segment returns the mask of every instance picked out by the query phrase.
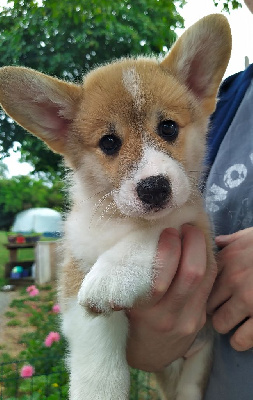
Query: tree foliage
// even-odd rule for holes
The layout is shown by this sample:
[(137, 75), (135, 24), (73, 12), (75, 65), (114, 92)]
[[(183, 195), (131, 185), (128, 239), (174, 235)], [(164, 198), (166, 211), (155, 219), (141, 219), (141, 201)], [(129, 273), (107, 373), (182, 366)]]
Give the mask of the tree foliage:
[(229, 13), (232, 10), (238, 9), (238, 8), (242, 7), (242, 5), (240, 1), (234, 0), (213, 0), (215, 6), (222, 5), (223, 5), (223, 10)]
[(0, 229), (7, 228), (12, 224), (15, 214), (23, 210), (33, 207), (47, 207), (59, 210), (62, 210), (64, 201), (63, 190), (63, 183), (56, 179), (53, 184), (50, 185), (42, 179), (35, 179), (28, 176), (16, 176), (11, 179), (3, 178), (0, 179)]
[(0, 177), (6, 177), (8, 172), (8, 166), (0, 160)]
[[(4, 8), (1, 14), (0, 35), (0, 66), (7, 65), (20, 65), (30, 67), (67, 80), (80, 82), (83, 74), (95, 65), (123, 56), (152, 53), (158, 54), (163, 52), (164, 44), (169, 48), (175, 40), (176, 36), (174, 29), (183, 26), (183, 21), (178, 12), (176, 6), (182, 6), (186, 0), (169, 1), (165, 0), (76, 0), (13, 0), (8, 7)], [(40, 142), (30, 135), (24, 136), (23, 130), (1, 112), (0, 117), (0, 148), (4, 156), (13, 145), (14, 141), (22, 144), (21, 150), (23, 159), (33, 164), (36, 171), (43, 171), (52, 172), (58, 169), (60, 157), (52, 153)]]

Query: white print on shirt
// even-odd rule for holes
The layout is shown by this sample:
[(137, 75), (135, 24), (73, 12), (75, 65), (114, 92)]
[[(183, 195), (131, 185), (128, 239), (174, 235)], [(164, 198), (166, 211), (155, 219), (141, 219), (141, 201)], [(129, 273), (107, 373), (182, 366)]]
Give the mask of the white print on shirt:
[(214, 184), (210, 187), (209, 191), (209, 195), (207, 196), (206, 197), (206, 207), (209, 212), (215, 212), (219, 210), (219, 206), (214, 202), (221, 202), (225, 200), (227, 196), (228, 191), (225, 190), (219, 186), (215, 184)]
[[(243, 164), (235, 164), (229, 167), (225, 172), (224, 177), (224, 183), (227, 188), (231, 189), (239, 186), (243, 183), (247, 176), (247, 167)], [(209, 189), (208, 194), (206, 197), (206, 206), (208, 211), (213, 213), (219, 211), (220, 207), (219, 208), (219, 203), (223, 201), (227, 198), (228, 191), (217, 185), (213, 184)], [(252, 165), (253, 163), (253, 152), (249, 155)]]
[(224, 176), (224, 182), (226, 186), (226, 187), (233, 188), (238, 187), (245, 179), (247, 175), (247, 170), (244, 164), (235, 164), (227, 169)]

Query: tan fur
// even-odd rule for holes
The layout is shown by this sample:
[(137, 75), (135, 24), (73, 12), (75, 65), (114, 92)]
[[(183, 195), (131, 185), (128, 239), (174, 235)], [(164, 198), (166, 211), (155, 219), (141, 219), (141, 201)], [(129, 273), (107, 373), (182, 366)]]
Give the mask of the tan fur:
[[(183, 65), (190, 54), (191, 50), (195, 45), (197, 35), (203, 30), (205, 30), (205, 36), (201, 46), (199, 46), (199, 52), (198, 57), (202, 58), (204, 62), (201, 66), (201, 70), (199, 68), (200, 64), (196, 61), (195, 65), (196, 77), (202, 69), (208, 70), (210, 63), (213, 63), (213, 68), (215, 71), (215, 77), (211, 82), (211, 77), (207, 75), (206, 77), (206, 81), (203, 86), (205, 87), (204, 101), (202, 103), (203, 110), (209, 115), (214, 111), (216, 103), (216, 88), (220, 83), (226, 69), (226, 67), (230, 57), (230, 52), (227, 51), (227, 46), (223, 44), (231, 43), (231, 32), (224, 23), (224, 16), (215, 14), (203, 18), (195, 24), (190, 27), (178, 40), (172, 49), (170, 54), (171, 58), (163, 60), (162, 65), (166, 69), (167, 69), (181, 81), (185, 81), (185, 69), (178, 73), (178, 61)], [(205, 46), (209, 46), (211, 51), (208, 57), (205, 56)], [(212, 32), (214, 31), (218, 33), (215, 43), (213, 43), (213, 39)], [(207, 18), (209, 22), (210, 20), (209, 31), (205, 29)], [(185, 41), (185, 35), (187, 35), (187, 41)], [(217, 61), (222, 59), (224, 63)], [(195, 29), (197, 25), (199, 29)]]
[[(46, 140), (48, 145), (55, 151), (59, 153), (65, 153), (64, 142), (57, 137), (50, 134), (50, 126), (48, 126), (49, 132), (42, 128), (44, 123), (42, 114), (41, 120), (33, 121), (33, 106), (31, 100), (36, 102), (36, 95), (37, 85), (42, 83), (43, 88), (37, 101), (45, 102), (45, 108), (47, 107), (48, 97), (52, 102), (52, 104), (60, 103), (65, 114), (65, 117), (71, 120), (75, 112), (74, 106), (79, 99), (80, 90), (75, 85), (61, 81), (55, 78), (49, 77), (36, 71), (33, 71), (27, 68), (4, 67), (1, 69), (0, 86), (0, 96), (2, 107), (7, 109), (10, 114), (15, 113), (14, 118), (19, 124), (23, 126), (29, 131), (33, 133)], [(22, 99), (18, 97), (15, 91), (15, 87), (18, 82), (19, 93), (23, 93)], [(26, 107), (27, 102), (31, 102), (30, 108)], [(12, 101), (14, 97), (16, 101), (14, 105)], [(62, 129), (62, 126), (58, 126), (57, 129)], [(34, 109), (37, 107), (35, 103)], [(32, 97), (34, 93), (34, 98)]]
[[(182, 158), (180, 149), (184, 146), (183, 130), (192, 120), (196, 120), (201, 111), (197, 106), (197, 102), (191, 94), (170, 75), (166, 75), (162, 72), (158, 63), (151, 59), (139, 59), (135, 60), (125, 60), (97, 69), (85, 78), (83, 88), (85, 95), (75, 120), (73, 128), (79, 140), (80, 150), (96, 155), (100, 160), (101, 164), (109, 177), (118, 183), (127, 169), (140, 158), (143, 136), (151, 142), (155, 141), (157, 147), (168, 149), (168, 145), (156, 135), (155, 128), (157, 124), (157, 108), (164, 110), (164, 118), (177, 119), (182, 129), (182, 144), (170, 149), (173, 156)], [(140, 72), (142, 85), (145, 96), (143, 110), (136, 110), (131, 97), (126, 91), (122, 82), (122, 71), (130, 68), (135, 68), (137, 72)], [(97, 149), (97, 143), (102, 134), (110, 133), (110, 121), (114, 121), (116, 130), (123, 140), (123, 144), (119, 156), (108, 163), (108, 158)], [(77, 167), (80, 160), (80, 154), (77, 154), (76, 158), (73, 162)], [(92, 137), (89, 132), (93, 132)]]
[(64, 307), (66, 306), (66, 301), (74, 296), (77, 296), (77, 294), (79, 290), (84, 277), (84, 273), (79, 270), (77, 262), (73, 259), (71, 259), (71, 260), (66, 263), (65, 263), (61, 269), (61, 274), (59, 278), (59, 296), (61, 305)]

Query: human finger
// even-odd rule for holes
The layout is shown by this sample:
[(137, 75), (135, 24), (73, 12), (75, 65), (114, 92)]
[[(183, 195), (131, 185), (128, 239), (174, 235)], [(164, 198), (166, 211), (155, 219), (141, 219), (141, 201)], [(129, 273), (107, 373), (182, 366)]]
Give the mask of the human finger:
[(218, 247), (222, 248), (239, 239), (250, 232), (252, 232), (252, 228), (247, 228), (236, 232), (232, 234), (226, 235), (220, 235), (215, 238), (215, 243), (216, 243)]
[(224, 303), (231, 297), (232, 293), (230, 286), (226, 284), (226, 278), (224, 275), (220, 275), (216, 280), (214, 283), (212, 290), (207, 302), (207, 312), (208, 314), (212, 314), (216, 309)]
[(235, 297), (231, 297), (231, 298), (218, 308), (213, 315), (212, 319), (213, 325), (216, 331), (222, 334), (226, 334), (232, 329), (244, 320), (248, 315), (246, 310), (243, 304), (239, 302)]
[(253, 347), (253, 318), (250, 318), (244, 322), (236, 331), (233, 335), (230, 340), (231, 346), (237, 351), (244, 351), (248, 350)]
[(202, 281), (206, 271), (206, 246), (204, 234), (196, 226), (184, 225), (182, 228), (182, 251), (180, 263), (178, 270), (169, 290), (162, 300), (162, 301), (166, 302), (170, 311), (174, 310), (176, 312), (185, 305), (188, 299), (196, 289)]
[(151, 298), (148, 304), (150, 306), (157, 303), (161, 299), (168, 289), (177, 271), (181, 255), (181, 241), (179, 233), (176, 229), (170, 228), (166, 228), (161, 234), (158, 243), (157, 253), (155, 262), (154, 273), (154, 282), (152, 290)]

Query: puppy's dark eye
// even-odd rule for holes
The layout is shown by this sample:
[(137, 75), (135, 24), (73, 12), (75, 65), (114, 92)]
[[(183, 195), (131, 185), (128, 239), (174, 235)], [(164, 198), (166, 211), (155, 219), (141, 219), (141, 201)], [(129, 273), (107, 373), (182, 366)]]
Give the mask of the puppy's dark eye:
[(119, 150), (122, 144), (121, 139), (117, 136), (113, 134), (109, 134), (111, 135), (106, 135), (101, 138), (99, 142), (99, 146), (102, 151), (107, 155), (112, 155), (116, 154)]
[(158, 135), (160, 136), (165, 140), (169, 142), (173, 142), (177, 137), (179, 132), (179, 127), (177, 123), (175, 121), (171, 120), (163, 120), (165, 121), (161, 121), (158, 126)]

